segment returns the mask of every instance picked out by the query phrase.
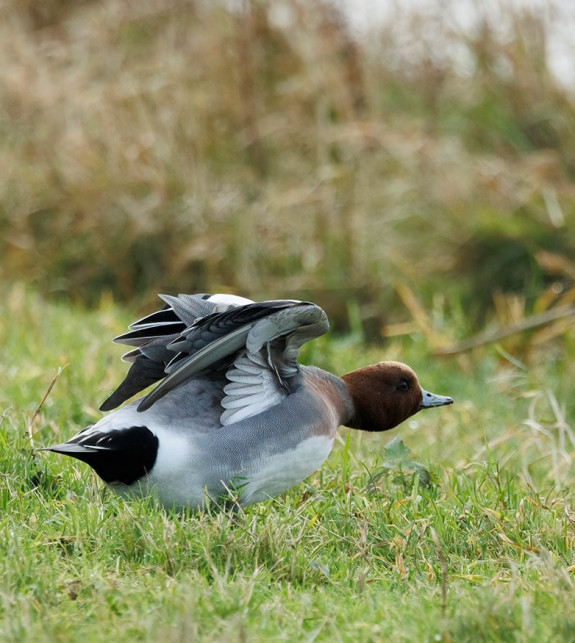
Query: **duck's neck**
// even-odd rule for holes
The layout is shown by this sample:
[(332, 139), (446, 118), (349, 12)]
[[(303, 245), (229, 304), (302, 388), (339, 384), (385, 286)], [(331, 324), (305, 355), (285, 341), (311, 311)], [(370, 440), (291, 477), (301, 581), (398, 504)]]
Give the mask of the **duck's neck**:
[(301, 369), (302, 375), (308, 387), (316, 392), (318, 398), (326, 402), (326, 406), (334, 415), (334, 420), (336, 427), (340, 425), (349, 426), (347, 422), (354, 412), (354, 407), (346, 386), (342, 379), (328, 372), (313, 366), (303, 366)]

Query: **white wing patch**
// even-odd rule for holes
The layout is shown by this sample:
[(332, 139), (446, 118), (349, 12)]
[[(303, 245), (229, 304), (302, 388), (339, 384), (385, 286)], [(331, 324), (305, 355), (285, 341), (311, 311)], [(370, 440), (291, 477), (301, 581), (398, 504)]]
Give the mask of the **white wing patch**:
[[(216, 304), (221, 306), (223, 310), (224, 310), (230, 306), (241, 306), (253, 303), (255, 303), (251, 300), (240, 296), (225, 294), (212, 294), (207, 300), (208, 302)], [(217, 307), (214, 312), (220, 312)]]
[(235, 361), (232, 367), (227, 371), (226, 376), (230, 382), (224, 386), (225, 396), (221, 403), (224, 409), (220, 419), (223, 426), (228, 425), (256, 415), (281, 402), (287, 397), (288, 393), (280, 383), (276, 374), (260, 354), (252, 354), (243, 352)]

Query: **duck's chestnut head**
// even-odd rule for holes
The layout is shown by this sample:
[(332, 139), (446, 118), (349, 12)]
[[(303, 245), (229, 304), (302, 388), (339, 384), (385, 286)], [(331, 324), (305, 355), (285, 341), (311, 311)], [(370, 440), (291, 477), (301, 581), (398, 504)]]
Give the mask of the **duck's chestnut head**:
[(385, 431), (393, 428), (422, 409), (452, 404), (452, 398), (431, 393), (422, 388), (414, 371), (408, 366), (400, 362), (386, 361), (353, 371), (341, 377), (345, 383), (353, 403), (354, 413), (345, 426), (368, 431)]

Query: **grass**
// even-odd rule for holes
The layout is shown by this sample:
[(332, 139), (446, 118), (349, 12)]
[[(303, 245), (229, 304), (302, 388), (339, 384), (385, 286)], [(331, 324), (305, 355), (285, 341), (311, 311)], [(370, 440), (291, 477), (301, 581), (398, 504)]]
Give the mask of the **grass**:
[[(235, 517), (224, 514), (172, 515), (149, 499), (127, 503), (104, 491), (101, 482), (81, 463), (32, 450), (27, 428), (57, 369), (66, 365), (35, 421), (33, 436), (35, 447), (66, 438), (98, 417), (97, 405), (120, 378), (124, 368), (108, 339), (123, 329), (131, 316), (105, 300), (91, 313), (68, 304), (48, 303), (20, 286), (7, 290), (1, 306), (0, 345), (2, 349), (0, 504), (0, 639), (8, 641), (198, 641), (317, 640), (517, 641), (572, 640), (575, 635), (573, 587), (575, 520), (572, 505), (574, 436), (566, 419), (572, 415), (573, 347), (565, 336), (562, 358), (528, 367), (512, 363), (493, 347), (475, 352), (473, 361), (431, 359), (425, 340), (417, 335), (372, 349), (353, 338), (324, 337), (307, 347), (303, 359), (339, 372), (383, 358), (401, 358), (416, 368), (424, 387), (455, 397), (455, 406), (420, 414), (387, 436), (343, 430), (329, 461), (308, 480), (281, 497), (249, 508)], [(397, 435), (432, 475), (429, 488), (395, 461), (384, 445)]]

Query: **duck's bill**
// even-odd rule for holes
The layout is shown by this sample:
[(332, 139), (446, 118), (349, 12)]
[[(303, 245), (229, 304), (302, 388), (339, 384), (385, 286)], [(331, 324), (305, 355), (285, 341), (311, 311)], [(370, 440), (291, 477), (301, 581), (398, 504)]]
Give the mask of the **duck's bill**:
[(423, 399), (422, 397), (421, 409), (436, 407), (440, 406), (453, 404), (453, 399), (449, 397), (445, 396), (441, 396), (427, 391), (422, 389)]

